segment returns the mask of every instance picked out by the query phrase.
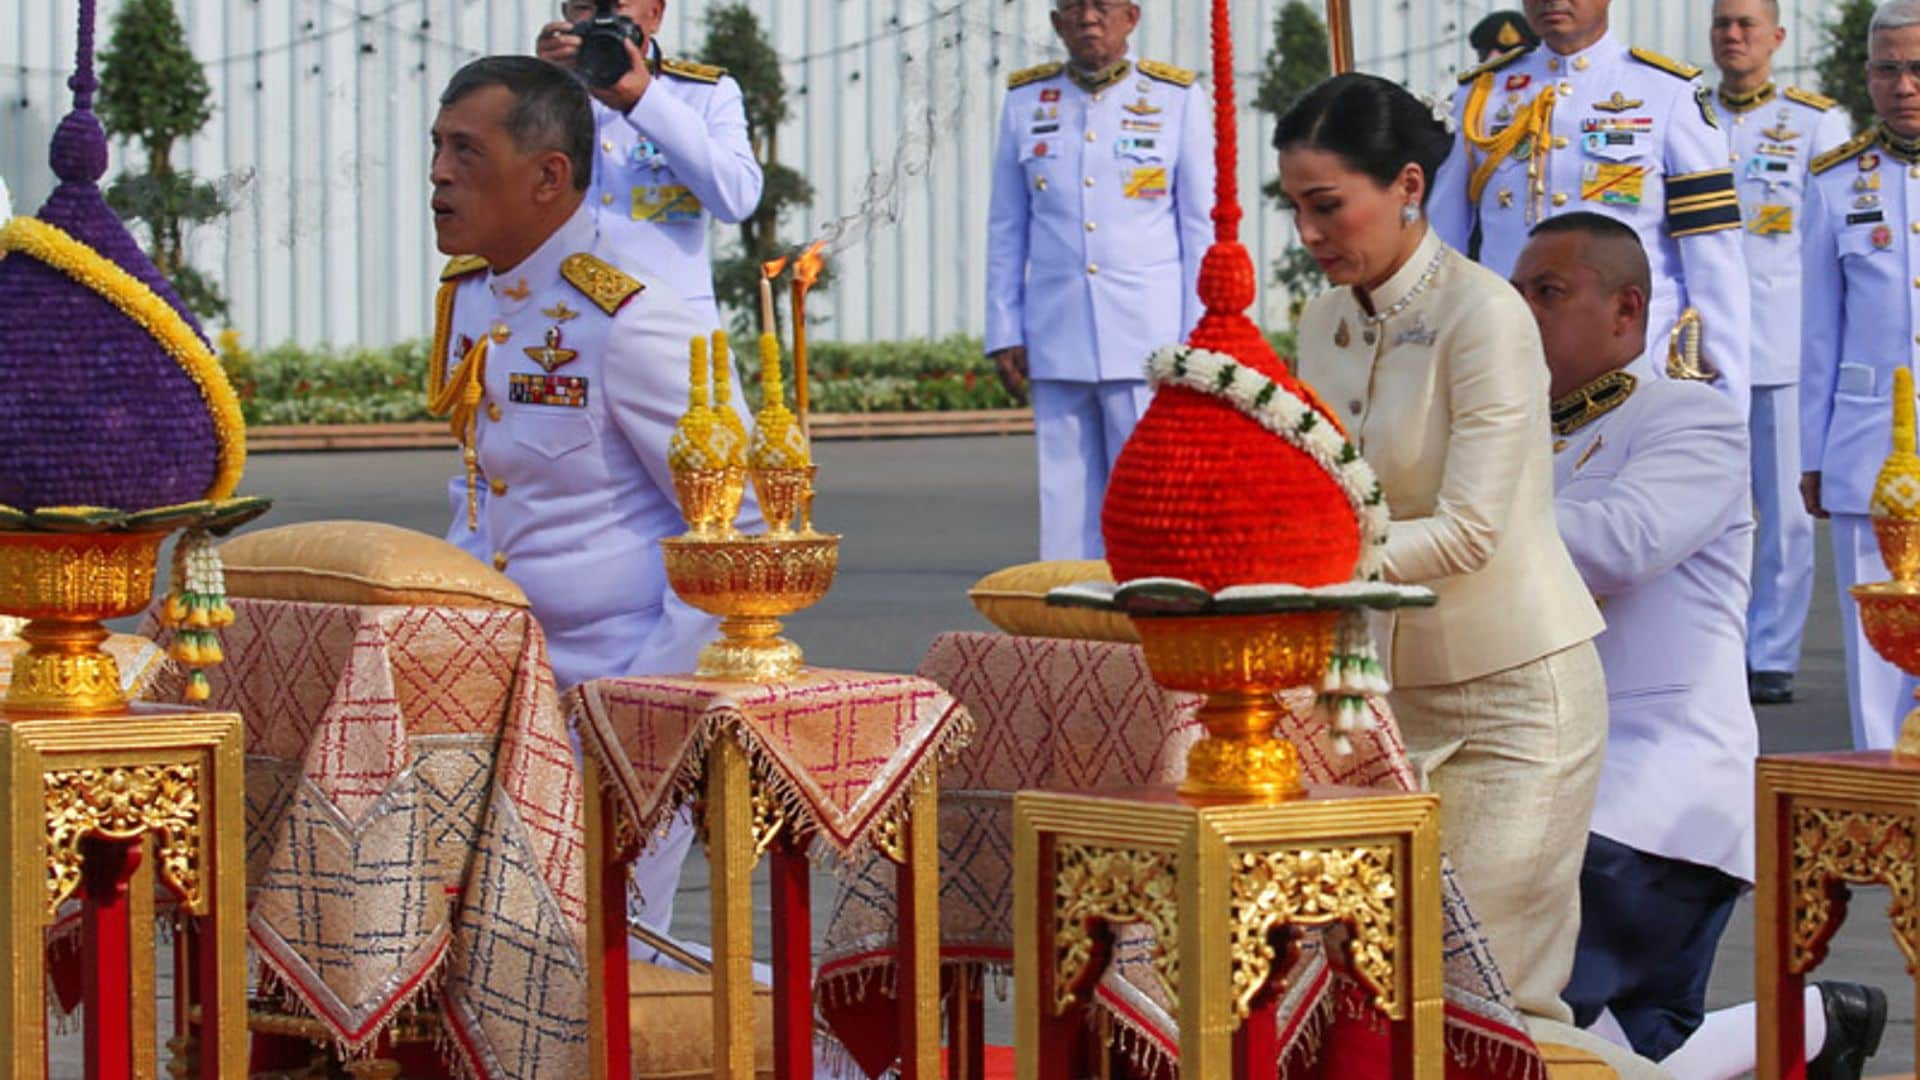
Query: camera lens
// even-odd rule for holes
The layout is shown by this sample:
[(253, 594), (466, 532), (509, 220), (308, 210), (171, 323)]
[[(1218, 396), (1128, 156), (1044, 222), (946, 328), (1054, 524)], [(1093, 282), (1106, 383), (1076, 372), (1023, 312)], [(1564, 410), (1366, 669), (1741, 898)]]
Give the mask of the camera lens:
[(621, 35), (602, 31), (589, 34), (583, 38), (575, 60), (576, 69), (589, 85), (602, 88), (614, 85), (628, 72), (630, 65)]

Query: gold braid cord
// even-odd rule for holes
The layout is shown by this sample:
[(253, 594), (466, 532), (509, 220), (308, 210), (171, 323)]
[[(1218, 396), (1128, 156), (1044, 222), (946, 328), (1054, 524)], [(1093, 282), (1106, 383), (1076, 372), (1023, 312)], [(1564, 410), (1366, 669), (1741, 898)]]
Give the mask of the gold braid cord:
[(1055, 902), (1055, 1012), (1063, 1013), (1077, 1002), (1079, 986), (1097, 953), (1096, 926), (1146, 923), (1156, 939), (1154, 968), (1170, 998), (1177, 999), (1178, 973), (1177, 922), (1178, 893), (1174, 856), (1167, 852), (1118, 850), (1062, 841), (1056, 845)]
[(1469, 185), (1470, 200), (1477, 205), (1494, 171), (1510, 154), (1528, 161), (1529, 195), (1528, 222), (1538, 220), (1538, 198), (1544, 163), (1551, 139), (1551, 123), (1557, 96), (1556, 87), (1546, 86), (1533, 101), (1516, 111), (1511, 124), (1497, 134), (1487, 134), (1484, 113), (1494, 85), (1495, 73), (1487, 72), (1474, 82), (1463, 112), (1462, 137), (1478, 154), (1478, 161), (1471, 154), (1472, 170)]
[(160, 874), (190, 909), (199, 909), (200, 769), (195, 763), (164, 764), (51, 771), (44, 776), (48, 854), (47, 879), (47, 911), (51, 917), (78, 885), (82, 876), (82, 841), (91, 835), (114, 841), (132, 840), (151, 832), (157, 835)]
[(1906, 958), (1910, 974), (1920, 967), (1920, 908), (1916, 908), (1916, 821), (1913, 815), (1804, 804), (1794, 806), (1790, 823), (1792, 842), (1789, 870), (1794, 913), (1788, 967), (1795, 974), (1806, 973), (1824, 960), (1831, 937), (1845, 916), (1850, 884), (1885, 884), (1890, 890), (1889, 918), (1894, 936)]
[(1380, 1009), (1393, 1020), (1404, 1018), (1394, 978), (1397, 944), (1394, 914), (1396, 896), (1394, 847), (1389, 844), (1350, 847), (1237, 853), (1233, 869), (1231, 894), (1232, 926), (1231, 948), (1234, 1015), (1244, 1020), (1272, 977), (1277, 955), (1271, 935), (1278, 926), (1321, 926), (1341, 922), (1350, 926), (1349, 955), (1355, 971), (1369, 986)]

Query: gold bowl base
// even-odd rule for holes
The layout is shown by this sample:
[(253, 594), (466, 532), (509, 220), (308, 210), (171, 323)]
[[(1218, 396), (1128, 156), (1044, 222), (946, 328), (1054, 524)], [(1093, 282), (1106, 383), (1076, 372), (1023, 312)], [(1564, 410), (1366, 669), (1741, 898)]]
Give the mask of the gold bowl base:
[(0, 613), (30, 619), (20, 636), (30, 647), (16, 656), (5, 702), (7, 709), (28, 713), (95, 714), (123, 711), (127, 705), (116, 661), (99, 647), (109, 636), (101, 620), (137, 614), (147, 606), (153, 594), (157, 558), (169, 531), (78, 534), (0, 532)]
[(1875, 516), (1870, 520), (1882, 558), (1895, 583), (1913, 583), (1920, 580), (1920, 521)]
[(1274, 695), (1287, 688), (1318, 683), (1324, 674), (1339, 616), (1335, 610), (1277, 614), (1134, 617), (1148, 664), (1157, 682), (1168, 689), (1204, 693), (1208, 697), (1197, 716), (1208, 734), (1189, 751), (1181, 794), (1212, 800), (1278, 801), (1304, 795), (1296, 747), (1274, 733), (1285, 713)]
[(661, 541), (666, 571), (677, 596), (696, 609), (721, 617), (721, 637), (701, 649), (696, 676), (768, 683), (792, 677), (804, 666), (800, 646), (781, 636), (781, 619), (813, 605), (827, 593), (837, 569), (839, 536), (738, 536), (726, 539), (704, 539), (690, 535)]
[[(1852, 587), (1851, 592), (1857, 603), (1864, 633), (1877, 653), (1909, 675), (1920, 677), (1920, 585), (1889, 581)], [(1920, 761), (1920, 706), (1905, 716), (1894, 751), (1896, 757)], [(1876, 519), (1875, 526), (1878, 532), (1882, 522)]]

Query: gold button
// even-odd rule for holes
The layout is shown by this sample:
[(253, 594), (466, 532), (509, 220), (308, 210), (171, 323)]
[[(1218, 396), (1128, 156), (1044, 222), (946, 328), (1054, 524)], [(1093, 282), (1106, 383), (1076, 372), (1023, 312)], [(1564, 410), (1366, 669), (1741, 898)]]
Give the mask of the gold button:
[(1558, 72), (1561, 66), (1561, 60), (1557, 57), (1549, 57), (1547, 64), (1549, 71)]
[(508, 486), (503, 480), (497, 479), (492, 479), (489, 483), (489, 488), (492, 494), (496, 496), (504, 496), (508, 490)]
[(1093, 101), (1097, 103), (1102, 101), (1104, 96), (1103, 92), (1098, 92), (1093, 95)]
[(1044, 175), (1036, 178), (1036, 190), (1041, 191), (1047, 190), (1047, 179)]
[(1587, 70), (1590, 65), (1590, 59), (1583, 55), (1576, 58), (1573, 62), (1573, 66), (1575, 70), (1582, 71)]
[(614, 197), (612, 193), (603, 193), (601, 200), (604, 206), (612, 204)]
[(1910, 167), (1910, 178), (1920, 179), (1920, 166)]
[(1089, 188), (1094, 187), (1095, 181), (1093, 177), (1089, 176), (1084, 179), (1084, 186)]
[(1729, 158), (1729, 162), (1737, 162), (1740, 156), (1736, 153), (1730, 153)]
[(1089, 263), (1086, 268), (1089, 275), (1093, 275), (1098, 273), (1098, 268), (1097, 264)]
[(614, 150), (614, 143), (610, 140), (603, 140), (602, 145), (604, 151), (611, 152)]
[(1561, 81), (1558, 85), (1558, 92), (1563, 96), (1571, 95), (1573, 91), (1572, 84), (1568, 81)]
[(511, 336), (511, 330), (505, 323), (495, 323), (491, 329), (490, 334), (493, 339), (496, 343), (505, 343)]
[(1085, 230), (1090, 233), (1094, 232), (1096, 229), (1096, 223), (1089, 221), (1085, 223)]
[(1086, 132), (1085, 138), (1087, 142), (1091, 143), (1097, 141), (1097, 137), (1095, 132), (1091, 130)]
[(492, 563), (495, 569), (503, 572), (507, 567), (509, 560), (506, 553), (497, 551), (492, 558)]
[(1568, 198), (1567, 194), (1563, 193), (1555, 193), (1552, 197), (1552, 204), (1557, 207), (1566, 205)]
[(1569, 141), (1567, 137), (1562, 136), (1554, 137), (1553, 144), (1554, 148), (1559, 149), (1564, 149), (1568, 147)]
[(502, 412), (497, 403), (492, 402), (488, 402), (487, 407), (487, 414), (489, 421), (498, 422), (502, 419)]

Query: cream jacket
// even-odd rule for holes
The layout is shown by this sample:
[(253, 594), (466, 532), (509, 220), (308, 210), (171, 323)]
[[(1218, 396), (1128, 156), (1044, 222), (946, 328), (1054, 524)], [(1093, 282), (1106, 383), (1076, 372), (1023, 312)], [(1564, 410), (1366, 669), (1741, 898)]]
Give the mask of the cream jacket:
[(1429, 585), (1439, 597), (1436, 607), (1399, 612), (1384, 643), (1395, 684), (1416, 687), (1458, 683), (1523, 664), (1595, 637), (1605, 626), (1556, 531), (1547, 372), (1532, 311), (1506, 281), (1446, 247), (1430, 229), (1412, 259), (1372, 296), (1373, 310), (1388, 316), (1373, 324), (1353, 287), (1337, 288), (1308, 303), (1299, 325), (1299, 372), (1339, 418), (1377, 474), (1392, 514), (1385, 570), (1391, 581)]

